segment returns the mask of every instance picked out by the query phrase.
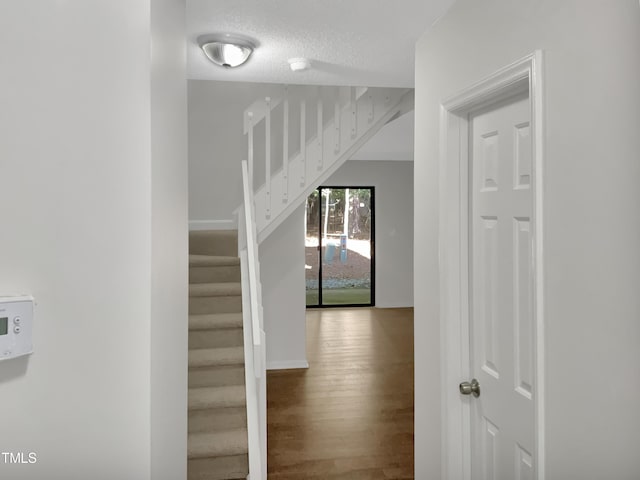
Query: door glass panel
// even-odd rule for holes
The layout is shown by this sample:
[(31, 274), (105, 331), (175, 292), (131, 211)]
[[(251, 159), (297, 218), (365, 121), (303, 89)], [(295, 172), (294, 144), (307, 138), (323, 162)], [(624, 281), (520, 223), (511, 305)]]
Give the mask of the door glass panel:
[(373, 187), (348, 188), (344, 187), (320, 187), (307, 198), (305, 219), (306, 223), (305, 253), (306, 303), (307, 307), (347, 305), (374, 305), (373, 273), (374, 195)]
[(319, 265), (319, 220), (320, 216), (319, 191), (315, 190), (307, 199), (306, 205), (305, 226), (306, 235), (305, 242), (305, 269), (306, 291), (306, 306), (311, 307), (320, 306), (319, 289), (319, 280), (320, 276)]

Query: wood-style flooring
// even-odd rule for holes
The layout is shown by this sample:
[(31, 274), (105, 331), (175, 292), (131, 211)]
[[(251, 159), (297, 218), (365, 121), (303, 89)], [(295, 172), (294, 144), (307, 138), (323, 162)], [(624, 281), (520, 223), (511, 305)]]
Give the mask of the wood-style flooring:
[(267, 376), (268, 480), (321, 480), (344, 479), (352, 480), (413, 479), (414, 457), (413, 448), (414, 376), (413, 353), (413, 308), (393, 309), (358, 308), (307, 310), (307, 352), (310, 369), (269, 371)]

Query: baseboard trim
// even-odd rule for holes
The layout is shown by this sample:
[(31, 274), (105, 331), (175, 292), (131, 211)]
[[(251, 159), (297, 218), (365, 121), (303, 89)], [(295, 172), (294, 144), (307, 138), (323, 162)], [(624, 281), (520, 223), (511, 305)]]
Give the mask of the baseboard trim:
[(384, 309), (403, 308), (414, 308), (413, 302), (408, 302), (390, 303), (386, 303), (382, 304), (378, 302), (376, 302), (376, 308)]
[(189, 220), (189, 230), (235, 230), (237, 227), (235, 220)]
[(267, 362), (267, 370), (275, 370), (298, 369), (305, 369), (309, 368), (309, 363), (305, 360), (293, 360), (289, 361), (277, 361)]

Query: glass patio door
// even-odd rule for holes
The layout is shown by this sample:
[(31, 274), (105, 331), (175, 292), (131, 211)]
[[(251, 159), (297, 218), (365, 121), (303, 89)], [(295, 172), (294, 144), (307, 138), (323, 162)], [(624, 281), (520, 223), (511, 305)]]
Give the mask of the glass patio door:
[(307, 198), (306, 213), (306, 299), (308, 307), (351, 306), (374, 306), (374, 187), (321, 187)]

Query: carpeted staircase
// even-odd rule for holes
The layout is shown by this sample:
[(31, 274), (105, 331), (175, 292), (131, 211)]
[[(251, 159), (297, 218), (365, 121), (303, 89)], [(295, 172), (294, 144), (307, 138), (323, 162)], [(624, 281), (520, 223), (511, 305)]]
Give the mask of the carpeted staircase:
[(237, 232), (227, 230), (190, 232), (189, 245), (190, 252), (189, 261), (189, 346), (188, 439), (188, 480), (227, 480), (246, 479), (248, 472), (248, 455), (246, 411), (240, 272), (240, 262), (237, 252)]

